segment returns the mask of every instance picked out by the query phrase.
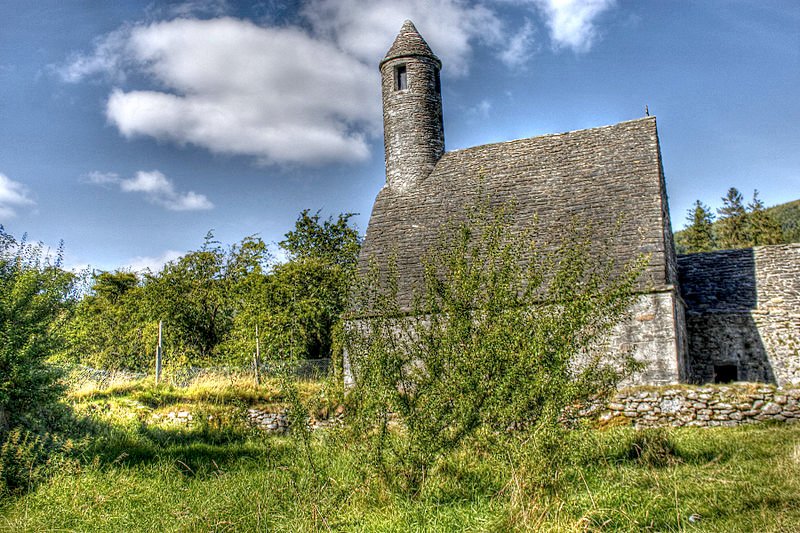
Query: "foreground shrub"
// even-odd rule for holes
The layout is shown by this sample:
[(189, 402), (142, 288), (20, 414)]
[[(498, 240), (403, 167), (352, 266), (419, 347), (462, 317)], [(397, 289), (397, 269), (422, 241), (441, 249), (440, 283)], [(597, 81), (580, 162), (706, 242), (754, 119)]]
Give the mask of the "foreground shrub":
[(46, 361), (57, 350), (61, 342), (59, 328), (65, 317), (68, 306), (74, 301), (74, 275), (59, 268), (60, 252), (52, 261), (40, 246), (17, 241), (0, 227), (0, 442), (11, 427), (19, 425), (30, 428), (34, 427), (62, 392), (56, 384), (60, 373)]
[[(439, 238), (424, 259), (424, 285), (416, 295), (412, 309), (400, 308), (396, 275), (374, 269), (362, 279), (357, 299), (359, 315), (346, 330), (346, 348), (355, 385), (351, 393), (356, 430), (372, 442), (375, 465), (402, 490), (416, 493), (432, 467), (482, 428), (498, 432), (515, 427), (523, 438), (543, 439), (537, 449), (544, 459), (542, 464), (557, 467), (558, 425), (564, 409), (611, 392), (636, 366), (630, 354), (609, 354), (600, 349), (610, 330), (622, 320), (633, 300), (633, 288), (645, 262), (641, 259), (621, 266), (614, 260), (609, 243), (597, 243), (590, 229), (579, 230), (576, 223), (566, 240), (553, 247), (537, 246), (529, 230), (512, 229), (511, 209), (493, 211), (482, 204), (470, 210), (466, 222), (446, 224)], [(399, 431), (389, 430), (395, 420)], [(553, 468), (541, 468), (542, 476)]]

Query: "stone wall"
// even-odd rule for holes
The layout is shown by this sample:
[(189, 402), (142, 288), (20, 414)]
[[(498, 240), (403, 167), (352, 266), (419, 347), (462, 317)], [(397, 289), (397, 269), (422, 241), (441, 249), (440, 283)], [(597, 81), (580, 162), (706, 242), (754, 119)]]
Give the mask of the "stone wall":
[(680, 426), (698, 427), (727, 426), (765, 421), (800, 422), (800, 388), (783, 389), (768, 385), (736, 384), (727, 386), (683, 387), (668, 387), (650, 390), (632, 390), (619, 392), (600, 416), (601, 422), (610, 423), (616, 418), (637, 427)]
[(776, 383), (781, 385), (800, 384), (800, 244), (791, 244), (685, 255), (678, 258), (681, 294), (685, 302), (688, 340), (687, 380), (694, 383), (706, 383), (732, 378), (739, 381)]
[(681, 357), (676, 357), (675, 353), (683, 354), (682, 305), (672, 290), (640, 295), (631, 310), (630, 318), (615, 328), (610, 339), (610, 349), (614, 354), (623, 351), (630, 351), (636, 359), (644, 364), (644, 368), (626, 381), (624, 385), (661, 385), (678, 383), (684, 379), (682, 371)]
[(408, 188), (384, 187), (376, 198), (359, 260), (361, 271), (369, 270), (371, 260), (387, 275), (392, 262), (397, 266), (398, 296), (403, 307), (410, 307), (414, 289), (421, 286), (424, 270), (420, 261), (438, 241), (442, 225), (450, 220), (464, 220), (467, 208), (488, 200), (494, 206), (514, 206), (513, 231), (533, 230), (532, 237), (541, 248), (556, 248), (575, 236), (571, 223), (588, 228), (593, 239), (601, 246), (608, 240), (608, 253), (621, 265), (643, 254), (650, 258), (638, 288), (643, 292), (663, 290), (675, 284), (670, 271), (672, 242), (666, 227), (668, 222), (660, 163), (658, 136), (654, 117), (649, 117), (610, 126), (480, 146), (444, 153), (430, 175)]
[[(619, 422), (637, 427), (705, 427), (726, 426), (769, 421), (791, 423), (800, 422), (800, 388), (783, 388), (762, 384), (739, 384), (728, 385), (647, 387), (622, 390), (602, 409), (591, 408), (582, 412), (581, 416), (599, 415), (600, 424), (607, 425)], [(273, 411), (251, 408), (247, 412), (248, 421), (255, 427), (272, 434), (285, 434), (289, 429), (289, 419), (285, 410)], [(344, 423), (344, 410), (341, 406), (327, 418), (309, 418), (309, 425), (312, 431)]]
[[(589, 228), (599, 248), (609, 241), (607, 252), (619, 266), (643, 254), (650, 258), (636, 290), (650, 294), (650, 310), (639, 315), (652, 315), (658, 323), (641, 318), (625, 325), (626, 336), (618, 342), (633, 347), (638, 358), (650, 361), (649, 367), (636, 383), (675, 383), (684, 378), (683, 311), (675, 289), (675, 265), (655, 118), (649, 117), (610, 126), (486, 145), (444, 153), (431, 174), (407, 188), (383, 187), (375, 202), (359, 260), (361, 271), (368, 271), (373, 261), (385, 278), (396, 267), (399, 305), (410, 308), (414, 292), (422, 287), (424, 271), (421, 260), (437, 242), (440, 229), (447, 220), (464, 220), (466, 208), (487, 200), (495, 206), (514, 205), (514, 231), (532, 230), (540, 249), (552, 249), (574, 237), (572, 223)], [(522, 261), (535, 261), (534, 257), (525, 257)]]
[[(290, 418), (288, 413), (285, 409), (277, 411), (253, 408), (247, 409), (247, 417), (248, 421), (252, 426), (268, 433), (281, 435), (288, 433), (290, 426)], [(339, 406), (334, 413), (308, 419), (308, 426), (313, 431), (343, 424), (344, 418), (344, 410), (343, 406)]]

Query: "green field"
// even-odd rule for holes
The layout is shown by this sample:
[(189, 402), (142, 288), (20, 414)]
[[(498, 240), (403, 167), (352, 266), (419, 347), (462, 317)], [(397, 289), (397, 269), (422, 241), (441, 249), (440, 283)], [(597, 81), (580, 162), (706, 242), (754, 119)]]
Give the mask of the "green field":
[[(101, 389), (85, 388), (70, 393), (74, 423), (84, 434), (71, 442), (71, 448), (53, 457), (50, 468), (26, 491), (0, 499), (0, 530), (9, 531), (545, 531), (798, 531), (800, 527), (800, 426), (761, 425), (736, 428), (682, 429), (644, 433), (628, 428), (574, 431), (569, 437), (569, 447), (562, 466), (546, 488), (529, 482), (537, 463), (493, 454), (486, 438), (473, 440), (431, 473), (420, 494), (413, 497), (392, 491), (370, 464), (365, 448), (339, 430), (316, 431), (309, 451), (293, 438), (268, 436), (244, 424), (246, 407), (279, 402), (272, 388), (220, 382), (187, 388), (153, 387), (140, 382)], [(189, 409), (195, 417), (191, 424), (176, 423), (163, 416), (178, 409)]]

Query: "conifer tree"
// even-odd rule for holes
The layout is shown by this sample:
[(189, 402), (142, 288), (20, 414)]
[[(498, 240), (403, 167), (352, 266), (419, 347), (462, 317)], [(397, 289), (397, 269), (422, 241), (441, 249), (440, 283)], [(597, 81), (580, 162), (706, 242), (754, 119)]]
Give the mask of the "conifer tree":
[(717, 242), (720, 248), (724, 249), (739, 248), (746, 247), (751, 245), (748, 235), (748, 214), (743, 204), (743, 198), (741, 194), (735, 187), (731, 187), (723, 199), (723, 207), (716, 210), (720, 216), (718, 224)]
[(747, 228), (750, 244), (756, 246), (763, 245), (780, 244), (783, 240), (783, 234), (781, 226), (772, 214), (766, 210), (764, 204), (758, 197), (758, 191), (754, 190), (752, 202), (748, 204)]
[(708, 207), (703, 204), (700, 200), (696, 200), (693, 208), (689, 209), (687, 216), (687, 220), (689, 225), (684, 232), (683, 239), (683, 249), (684, 253), (689, 253), (706, 252), (715, 249), (712, 227), (714, 216)]

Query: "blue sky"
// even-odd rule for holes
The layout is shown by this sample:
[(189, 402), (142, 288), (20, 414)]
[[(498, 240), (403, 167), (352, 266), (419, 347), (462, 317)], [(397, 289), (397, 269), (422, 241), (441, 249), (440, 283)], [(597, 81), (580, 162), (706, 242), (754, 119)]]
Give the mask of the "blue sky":
[(127, 2), (62, 0), (0, 1), (0, 222), (9, 232), (53, 245), (64, 239), (67, 265), (100, 268), (159, 266), (163, 261), (198, 247), (210, 228), (226, 244), (256, 233), (269, 242), (279, 241), (302, 209), (322, 210), (324, 215), (356, 211), (359, 230), (365, 232), (372, 203), (384, 180), (378, 65), (406, 17), (411, 19), (444, 63), (442, 74), (446, 149), (450, 149), (610, 124), (643, 116), (645, 105), (657, 116), (673, 223), (679, 229), (692, 202), (698, 198), (716, 208), (729, 185), (738, 187), (748, 198), (756, 188), (768, 206), (800, 198), (800, 3), (794, 0), (659, 1), (587, 0), (406, 1), (366, 0)]

